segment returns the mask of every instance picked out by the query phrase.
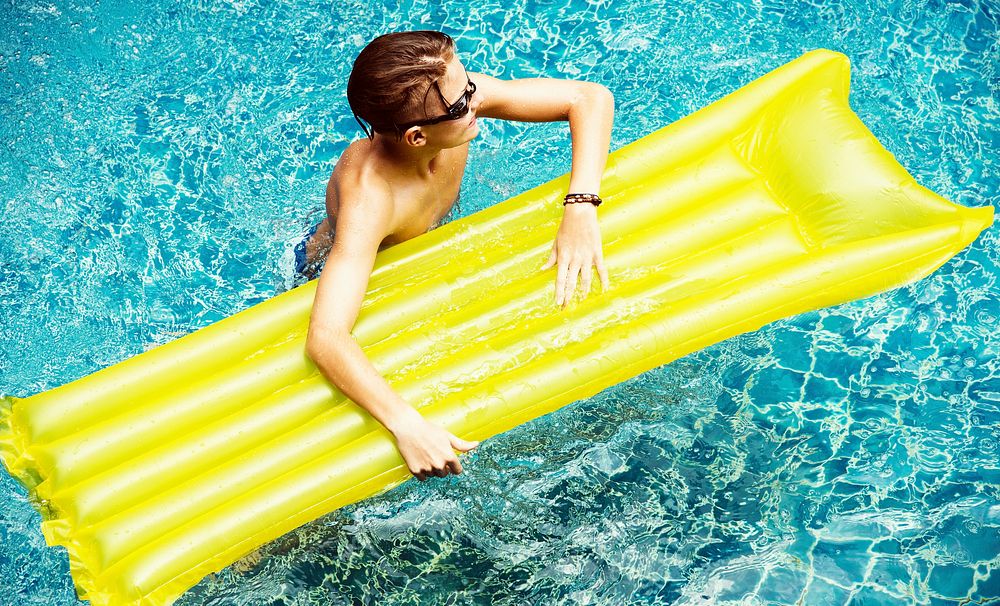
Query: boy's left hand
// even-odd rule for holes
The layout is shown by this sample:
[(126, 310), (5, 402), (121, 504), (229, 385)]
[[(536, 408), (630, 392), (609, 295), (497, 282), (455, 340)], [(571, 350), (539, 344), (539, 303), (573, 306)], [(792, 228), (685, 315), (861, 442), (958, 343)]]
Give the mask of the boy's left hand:
[(591, 267), (595, 264), (602, 284), (603, 291), (608, 291), (609, 284), (603, 258), (601, 237), (597, 217), (597, 207), (589, 203), (573, 203), (565, 205), (563, 217), (549, 259), (541, 270), (546, 270), (558, 261), (556, 285), (556, 304), (564, 307), (572, 297), (576, 289), (578, 273), (583, 272), (582, 288), (585, 296), (590, 293), (592, 272)]

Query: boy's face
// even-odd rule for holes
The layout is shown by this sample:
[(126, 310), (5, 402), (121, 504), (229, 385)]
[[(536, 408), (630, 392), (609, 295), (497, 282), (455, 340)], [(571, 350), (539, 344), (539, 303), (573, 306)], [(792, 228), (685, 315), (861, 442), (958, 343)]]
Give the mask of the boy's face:
[[(459, 119), (442, 121), (436, 124), (410, 127), (404, 140), (409, 140), (411, 132), (419, 128), (422, 132), (425, 139), (422, 143), (415, 139), (412, 144), (434, 145), (443, 148), (450, 148), (458, 146), (475, 138), (479, 131), (479, 125), (475, 120), (476, 112), (482, 100), (478, 91), (472, 95), (469, 112)], [(464, 66), (456, 54), (448, 64), (445, 76), (437, 83), (448, 104), (452, 104), (459, 100), (469, 87), (469, 80)], [(427, 99), (427, 117), (436, 117), (447, 113), (447, 106), (438, 93), (433, 84)]]

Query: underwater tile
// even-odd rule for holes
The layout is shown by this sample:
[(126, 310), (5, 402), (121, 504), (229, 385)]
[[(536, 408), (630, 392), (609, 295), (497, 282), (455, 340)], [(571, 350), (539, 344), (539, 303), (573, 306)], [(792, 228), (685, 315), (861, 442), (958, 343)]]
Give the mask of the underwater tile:
[(756, 589), (762, 577), (762, 571), (757, 569), (744, 569), (738, 570), (727, 571), (720, 576), (719, 585), (724, 587), (715, 598), (717, 601), (734, 600), (742, 600), (749, 594), (751, 596), (755, 595)]
[(968, 384), (968, 397), (974, 402), (979, 404), (992, 406), (991, 412), (995, 413), (997, 408), (1000, 403), (1000, 377), (988, 377), (973, 381)]
[(889, 538), (876, 542), (872, 547), (872, 551), (876, 553), (881, 553), (895, 555), (902, 553), (902, 547), (899, 541), (894, 538)]
[(753, 376), (754, 384), (748, 391), (751, 400), (759, 405), (777, 402), (796, 402), (801, 400), (801, 391), (806, 375), (798, 371), (779, 368), (762, 368)]
[(800, 530), (795, 538), (786, 548), (786, 553), (806, 565), (811, 561), (812, 554), (812, 550), (817, 541), (816, 537), (812, 534), (806, 531)]
[(848, 590), (833, 584), (820, 577), (813, 577), (806, 589), (801, 602), (801, 606), (841, 606), (845, 605), (850, 595)]
[(812, 339), (809, 333), (797, 330), (775, 330), (771, 336), (774, 347), (774, 354), (780, 365), (785, 368), (805, 372), (812, 366), (810, 351), (812, 347)]
[(872, 565), (868, 578), (866, 579), (868, 583), (882, 587), (888, 590), (894, 590), (902, 592), (906, 590), (903, 579), (909, 579), (911, 576), (911, 572), (905, 560), (898, 556), (881, 556), (876, 558)]
[(816, 360), (815, 369), (827, 377), (834, 377), (841, 378), (841, 383), (847, 386), (847, 381), (842, 378), (847, 377), (860, 376), (868, 359), (867, 355), (853, 355), (842, 349), (837, 350), (817, 349), (814, 354)]
[(824, 530), (824, 538), (851, 539), (865, 539), (872, 540), (887, 536), (891, 533), (884, 520), (881, 519), (880, 514), (875, 514), (864, 512), (859, 514), (842, 516), (833, 520)]
[(840, 335), (853, 334), (856, 323), (854, 319), (837, 313), (825, 313), (822, 317), (822, 325), (825, 330)]
[(793, 604), (798, 601), (806, 586), (807, 580), (807, 575), (805, 571), (776, 568), (768, 572), (758, 591), (757, 599), (769, 602), (776, 602), (782, 604)]
[(928, 586), (930, 590), (946, 598), (964, 598), (973, 586), (974, 569), (965, 566), (942, 564), (938, 564), (931, 569), (928, 581)]
[(975, 591), (972, 595), (973, 600), (981, 601), (989, 599), (997, 600), (997, 603), (1000, 603), (1000, 568), (995, 568), (990, 571), (989, 577), (978, 579), (975, 587)]
[(851, 541), (835, 542), (820, 540), (813, 550), (814, 566), (816, 573), (835, 582), (848, 586), (852, 583), (862, 581), (872, 556), (868, 551), (871, 545), (871, 541)]
[(938, 526), (939, 537), (938, 541), (942, 550), (947, 554), (947, 562), (963, 565), (970, 563), (994, 561), (1000, 553), (1000, 528), (990, 525), (984, 525), (972, 517), (965, 515), (957, 515), (949, 518)]
[(840, 497), (848, 497), (866, 493), (871, 487), (867, 484), (862, 484), (844, 480), (847, 474), (843, 474), (840, 479), (834, 480), (831, 493)]
[(815, 374), (811, 374), (805, 382), (804, 393), (804, 401), (813, 402), (839, 402), (846, 398), (848, 393), (846, 389), (837, 384), (837, 382), (825, 377)]
[(818, 407), (804, 409), (802, 413), (803, 418), (812, 422), (817, 422), (811, 427), (815, 427), (817, 432), (820, 430), (821, 426), (819, 422), (827, 420), (830, 414), (830, 408), (822, 406), (816, 406)]
[(831, 481), (835, 479), (846, 475), (850, 464), (851, 464), (851, 458), (844, 456), (840, 456), (826, 460), (823, 464), (826, 480)]
[[(1000, 468), (979, 466), (974, 469), (968, 469), (960, 471), (956, 471), (953, 475), (954, 480), (959, 483), (964, 483), (968, 484), (977, 483), (1000, 486)], [(997, 456), (995, 453), (981, 453), (983, 456), (980, 461), (984, 462), (989, 461), (995, 461)]]
[(856, 393), (850, 393), (849, 398), (849, 409), (851, 418), (854, 422), (871, 428), (884, 427), (891, 427), (896, 424), (896, 402), (889, 398), (866, 398)]
[(858, 590), (851, 599), (850, 606), (901, 606), (900, 598), (867, 585)]
[(934, 509), (947, 506), (965, 497), (979, 493), (978, 487), (965, 483), (949, 482), (941, 486), (935, 486), (935, 489), (926, 493), (922, 500), (928, 509)]
[(920, 383), (923, 389), (926, 390), (927, 395), (943, 402), (947, 401), (950, 396), (955, 395), (963, 395), (968, 384), (966, 380), (950, 380), (937, 377), (926, 377), (921, 379)]

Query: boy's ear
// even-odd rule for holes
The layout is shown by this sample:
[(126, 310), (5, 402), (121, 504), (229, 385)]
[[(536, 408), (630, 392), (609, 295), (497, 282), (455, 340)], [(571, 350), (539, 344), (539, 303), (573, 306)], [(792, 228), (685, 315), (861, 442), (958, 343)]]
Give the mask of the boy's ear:
[(426, 136), (420, 127), (414, 126), (409, 129), (404, 133), (403, 140), (410, 145), (417, 146), (422, 146), (426, 144)]

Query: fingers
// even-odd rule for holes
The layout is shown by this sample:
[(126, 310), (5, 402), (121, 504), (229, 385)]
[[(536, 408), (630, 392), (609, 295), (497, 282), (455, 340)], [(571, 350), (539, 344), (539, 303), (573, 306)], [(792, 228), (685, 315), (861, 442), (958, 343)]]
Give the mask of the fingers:
[(575, 294), (577, 283), (577, 279), (581, 269), (581, 264), (574, 260), (569, 264), (568, 275), (568, 282), (565, 294), (563, 300), (565, 306), (572, 299)]
[(602, 284), (602, 292), (606, 292), (610, 289), (609, 281), (606, 268), (604, 264), (604, 260), (602, 255), (598, 255), (596, 262), (596, 266), (598, 273), (600, 279)]
[(568, 261), (560, 261), (558, 266), (556, 284), (556, 305), (563, 305), (564, 301), (564, 294), (568, 269)]
[(541, 269), (545, 270), (550, 268), (554, 263), (558, 263), (555, 291), (556, 304), (564, 308), (574, 296), (577, 284), (577, 278), (582, 274), (580, 284), (584, 298), (592, 292), (592, 267), (596, 268), (602, 287), (602, 292), (607, 292), (610, 288), (609, 279), (600, 246), (589, 262), (584, 263), (582, 258), (574, 257), (568, 252), (563, 253), (564, 249), (557, 249), (558, 240), (553, 246), (548, 259)]
[[(573, 297), (576, 291), (577, 278), (581, 276), (580, 285), (584, 297), (592, 292), (592, 277), (593, 273), (591, 264), (584, 264), (578, 261), (568, 261), (560, 264), (556, 282), (556, 304), (565, 307)], [(598, 275), (602, 285), (602, 292), (607, 292), (610, 287), (606, 268), (602, 257), (598, 257), (591, 263), (596, 267)]]
[(547, 262), (543, 265), (541, 269), (545, 270), (551, 267), (557, 260), (557, 256), (556, 245), (554, 244)]
[(436, 469), (430, 468), (415, 471), (411, 470), (412, 475), (422, 482), (426, 481), (430, 477), (436, 476), (441, 477)]
[(465, 452), (477, 448), (481, 442), (477, 441), (469, 441), (459, 438), (453, 434), (450, 434), (450, 440), (451, 446), (455, 449)]
[[(411, 472), (418, 480), (423, 481), (430, 477), (445, 477), (451, 474), (458, 475), (463, 472), (463, 468), (457, 456), (453, 451), (453, 456), (449, 459), (437, 464), (429, 464), (415, 472), (411, 468)], [(474, 442), (464, 442), (467, 444), (475, 444), (467, 450), (470, 450), (479, 446), (479, 441)], [(457, 437), (455, 441), (461, 441)]]
[(431, 477), (445, 477), (451, 474), (458, 475), (464, 470), (458, 458), (461, 453), (475, 449), (480, 445), (480, 441), (465, 440), (456, 436), (438, 425), (420, 417), (424, 425), (411, 433), (403, 432), (395, 434), (399, 451), (412, 475), (422, 482)]
[(416, 478), (422, 482), (431, 477), (445, 477), (451, 474), (458, 475), (462, 473), (463, 469), (457, 457), (435, 466), (425, 469), (420, 470), (415, 472), (411, 470), (411, 472)]

